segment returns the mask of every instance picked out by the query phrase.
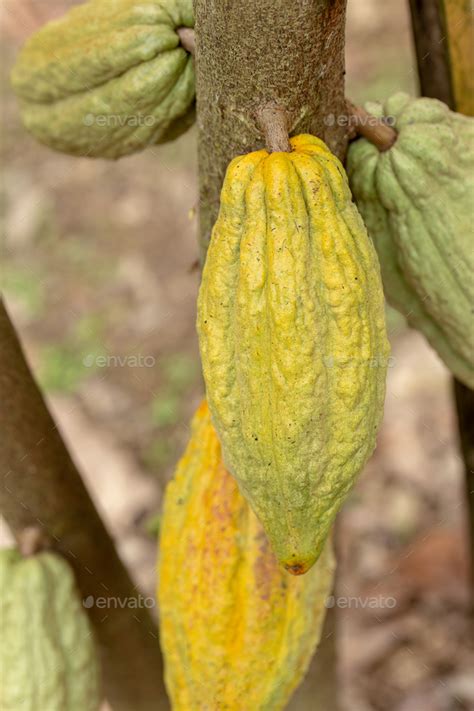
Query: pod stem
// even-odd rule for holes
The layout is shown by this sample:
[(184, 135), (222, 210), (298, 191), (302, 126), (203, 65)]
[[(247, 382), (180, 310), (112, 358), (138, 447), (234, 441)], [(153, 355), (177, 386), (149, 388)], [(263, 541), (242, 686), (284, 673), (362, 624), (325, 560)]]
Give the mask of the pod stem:
[(28, 526), (20, 531), (17, 536), (18, 549), (23, 557), (30, 557), (50, 547), (51, 541), (40, 527), (32, 526)]
[(266, 105), (257, 110), (257, 121), (264, 134), (267, 150), (270, 152), (291, 152), (292, 149), (289, 141), (288, 128), (288, 121), (287, 114), (284, 108), (273, 105)]
[(181, 27), (176, 30), (179, 37), (182, 47), (187, 51), (193, 56), (195, 55), (195, 33), (194, 29), (186, 27)]
[(350, 125), (354, 127), (356, 133), (364, 137), (378, 148), (382, 152), (391, 148), (397, 140), (397, 132), (393, 128), (369, 113), (361, 107), (355, 105), (348, 100), (345, 100), (350, 118)]

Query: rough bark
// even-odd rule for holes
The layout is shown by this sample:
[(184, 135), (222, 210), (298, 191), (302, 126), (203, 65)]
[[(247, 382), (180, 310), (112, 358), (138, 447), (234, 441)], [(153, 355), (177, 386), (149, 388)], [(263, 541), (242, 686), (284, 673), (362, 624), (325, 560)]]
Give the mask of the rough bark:
[[(163, 672), (156, 625), (145, 606), (132, 607), (139, 598), (139, 594), (117, 554), (113, 543), (92, 502), (27, 365), (19, 342), (4, 306), (0, 304), (0, 428), (2, 435), (0, 450), (0, 464), (2, 475), (0, 490), (0, 510), (17, 539), (21, 540), (25, 530), (32, 527), (41, 529), (57, 551), (65, 556), (74, 569), (82, 598), (108, 598), (108, 607), (101, 607), (94, 603), (88, 610), (95, 628), (101, 654), (105, 693), (115, 711), (163, 711), (169, 708), (163, 684)], [(125, 608), (115, 607), (117, 601), (125, 602)]]
[[(218, 209), (220, 192), (227, 165), (234, 156), (264, 147), (281, 150), (287, 149), (280, 130), (268, 130), (268, 113), (284, 111), (290, 135), (308, 132), (321, 137), (339, 158), (345, 158), (349, 128), (344, 96), (344, 62), (345, 0), (302, 0), (293, 3), (286, 0), (241, 0), (234, 2), (219, 0), (195, 0), (195, 10), (197, 93), (197, 119), (199, 138), (200, 228), (201, 257), (203, 262)], [(301, 690), (290, 704), (292, 711), (338, 709), (335, 652), (335, 621), (332, 613), (326, 622), (323, 639)]]
[(227, 165), (234, 156), (263, 147), (265, 142), (258, 120), (258, 111), (264, 106), (280, 107), (286, 110), (291, 134), (310, 132), (322, 138), (339, 157), (343, 158), (347, 143), (346, 111), (344, 101), (344, 46), (345, 0), (301, 0), (295, 3), (284, 0), (241, 0), (234, 2), (219, 0), (195, 0), (198, 129), (199, 133), (200, 221), (201, 247), (204, 256), (218, 209), (220, 190)]
[(452, 86), (450, 76), (448, 48), (444, 23), (444, 17), (441, 7), (441, 2), (430, 0), (409, 0), (412, 22), (412, 30), (417, 60), (420, 91), (422, 96), (440, 99), (452, 108), (454, 103)]
[(457, 380), (453, 379), (454, 392), (458, 423), (460, 444), (464, 462), (465, 470), (465, 492), (467, 507), (468, 529), (468, 534), (470, 538), (470, 551), (471, 601), (471, 610), (474, 615), (474, 391), (469, 388)]

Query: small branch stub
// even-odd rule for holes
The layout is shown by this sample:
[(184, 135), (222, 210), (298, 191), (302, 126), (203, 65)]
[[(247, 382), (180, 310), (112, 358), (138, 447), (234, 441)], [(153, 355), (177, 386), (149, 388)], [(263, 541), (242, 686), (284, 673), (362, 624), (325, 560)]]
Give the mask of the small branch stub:
[(19, 550), (23, 557), (30, 557), (50, 547), (50, 540), (43, 530), (35, 526), (30, 526), (21, 530), (17, 536), (17, 541)]
[(257, 121), (264, 134), (267, 150), (270, 152), (291, 152), (291, 146), (289, 141), (287, 113), (284, 108), (273, 106), (267, 106), (260, 108), (257, 112)]
[(351, 121), (350, 122), (355, 129), (356, 133), (363, 136), (372, 143), (382, 152), (391, 148), (397, 140), (397, 132), (392, 128), (379, 119), (370, 114), (361, 107), (355, 105), (347, 101), (347, 107)]
[(195, 52), (195, 33), (194, 29), (186, 27), (181, 27), (177, 29), (177, 33), (180, 39), (181, 44), (184, 49), (194, 56)]

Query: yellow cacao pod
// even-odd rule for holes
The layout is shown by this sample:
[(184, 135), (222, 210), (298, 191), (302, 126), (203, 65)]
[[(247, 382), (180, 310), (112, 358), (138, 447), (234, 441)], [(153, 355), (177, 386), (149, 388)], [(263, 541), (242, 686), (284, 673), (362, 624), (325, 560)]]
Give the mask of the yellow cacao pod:
[(208, 251), (198, 303), (198, 332), (209, 407), (223, 450), (224, 461), (260, 519), (280, 561), (294, 574), (305, 573), (318, 558), (337, 512), (374, 447), (383, 407), (388, 349), (385, 326), (383, 295), (377, 258), (358, 211), (352, 201), (346, 174), (341, 164), (322, 141), (306, 134), (291, 139), (292, 152), (268, 154), (264, 149), (233, 160), (228, 167), (221, 195), (221, 206)]
[(70, 566), (60, 555), (46, 551), (24, 559), (15, 548), (0, 551), (0, 615), (1, 621), (0, 656), (1, 681), (0, 686), (0, 710), (5, 711), (98, 711), (101, 700), (99, 662), (90, 624), (80, 598)]
[(331, 591), (334, 565), (331, 547), (327, 544), (318, 563), (306, 577), (294, 578), (279, 566), (258, 520), (239, 491), (234, 479), (224, 468), (218, 439), (211, 422), (207, 406), (204, 402), (195, 414), (190, 442), (166, 491), (160, 538), (158, 595), (160, 614), (161, 639), (165, 660), (165, 680), (175, 711), (277, 711), (283, 708), (305, 673), (319, 638), (325, 611), (325, 601)]

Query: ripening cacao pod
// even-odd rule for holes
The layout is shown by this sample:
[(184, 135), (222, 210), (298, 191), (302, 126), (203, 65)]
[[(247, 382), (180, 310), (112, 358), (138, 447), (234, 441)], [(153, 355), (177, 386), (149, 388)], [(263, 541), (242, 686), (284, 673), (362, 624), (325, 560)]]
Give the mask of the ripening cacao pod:
[(61, 556), (50, 552), (44, 552), (24, 559), (16, 549), (0, 550), (0, 601), (2, 626), (0, 645), (0, 667), (2, 671), (0, 689), (0, 708), (4, 711), (97, 711), (100, 705), (99, 665), (91, 629), (69, 565)]
[(359, 139), (350, 146), (348, 157), (348, 173), (353, 194), (378, 253), (387, 300), (403, 314), (411, 325), (421, 331), (452, 372), (467, 385), (474, 387), (474, 333), (472, 316), (474, 303), (474, 247), (472, 227), (474, 198), (474, 119), (452, 112), (440, 101), (428, 98), (414, 99), (403, 93), (397, 93), (383, 104), (367, 103), (367, 110), (379, 118), (386, 117), (399, 135), (391, 148), (382, 152), (366, 139)]
[(224, 461), (259, 518), (281, 563), (294, 574), (304, 573), (317, 560), (337, 512), (374, 447), (383, 408), (388, 350), (384, 318), (384, 304), (377, 257), (350, 194), (344, 168), (322, 141), (306, 134), (291, 139), (292, 152), (268, 154), (264, 149), (232, 160), (228, 168), (221, 195), (221, 206), (208, 251), (198, 303), (198, 327), (204, 375), (210, 411), (223, 448)]
[(319, 638), (325, 613), (325, 601), (331, 592), (334, 564), (329, 541), (318, 563), (306, 577), (292, 577), (278, 564), (259, 521), (240, 492), (234, 479), (224, 467), (217, 435), (211, 423), (207, 405), (203, 402), (194, 417), (191, 438), (173, 479), (166, 490), (159, 549), (159, 600), (161, 639), (165, 662), (165, 680), (175, 711), (251, 711), (277, 711), (283, 708), (305, 673)]
[(176, 30), (180, 27), (193, 27), (192, 0), (91, 0), (73, 9), (62, 19), (51, 22), (30, 38), (23, 49), (12, 73), (12, 85), (20, 100), (20, 110), (24, 125), (37, 139), (54, 149), (74, 155), (114, 159), (175, 137), (187, 129), (194, 119), (195, 81), (193, 59), (181, 46)]

